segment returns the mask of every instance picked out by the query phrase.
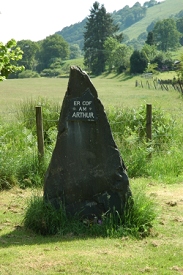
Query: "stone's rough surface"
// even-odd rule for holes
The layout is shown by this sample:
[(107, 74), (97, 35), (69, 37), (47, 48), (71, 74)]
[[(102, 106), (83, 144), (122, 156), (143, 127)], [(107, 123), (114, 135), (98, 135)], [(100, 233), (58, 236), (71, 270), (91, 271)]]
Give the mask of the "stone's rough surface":
[(131, 194), (128, 178), (124, 164), (113, 138), (111, 131), (103, 106), (98, 98), (97, 92), (87, 74), (77, 67), (73, 66), (70, 70), (70, 76), (67, 90), (63, 102), (59, 120), (57, 141), (48, 170), (46, 174), (44, 186), (44, 199), (50, 201), (57, 209), (61, 204), (65, 204), (66, 212), (73, 215), (77, 213), (82, 218), (91, 218), (95, 216), (99, 218), (102, 214), (114, 209), (122, 214), (128, 198)]

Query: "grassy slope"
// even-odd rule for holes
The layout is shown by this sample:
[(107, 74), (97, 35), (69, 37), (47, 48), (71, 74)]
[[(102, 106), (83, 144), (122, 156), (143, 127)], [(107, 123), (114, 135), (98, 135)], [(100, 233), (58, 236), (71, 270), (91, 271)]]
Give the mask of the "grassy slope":
[(183, 9), (183, 5), (182, 0), (166, 0), (160, 4), (148, 9), (147, 12), (146, 17), (141, 20), (135, 24), (128, 28), (123, 31), (123, 32), (129, 36), (130, 40), (134, 38), (136, 38), (142, 33), (146, 31), (146, 29), (150, 23), (154, 20), (160, 20), (168, 18), (168, 17), (177, 13), (181, 10)]

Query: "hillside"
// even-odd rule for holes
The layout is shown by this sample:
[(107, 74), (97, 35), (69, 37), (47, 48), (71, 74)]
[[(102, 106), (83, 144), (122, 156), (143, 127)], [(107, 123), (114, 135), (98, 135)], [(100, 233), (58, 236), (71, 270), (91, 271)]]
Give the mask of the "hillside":
[[(174, 16), (179, 13), (183, 9), (182, 0), (166, 0), (151, 7), (146, 8), (141, 17), (137, 19), (135, 23), (131, 22), (132, 26), (126, 27), (124, 19), (126, 11), (132, 11), (134, 7), (141, 8), (141, 11), (144, 10), (144, 6), (134, 6), (138, 4), (136, 3), (131, 9), (127, 6), (120, 10), (112, 13), (111, 14), (114, 20), (115, 24), (119, 24), (120, 28), (125, 36), (125, 43), (128, 43), (134, 46), (135, 44), (139, 43), (139, 47), (143, 44), (147, 36), (147, 28), (153, 21), (160, 20)], [(78, 44), (82, 50), (83, 46), (83, 36), (84, 28), (86, 21), (86, 17), (80, 22), (76, 22), (78, 23), (66, 27), (56, 33), (61, 35), (68, 43), (73, 44)], [(133, 41), (131, 44), (131, 40)], [(127, 17), (126, 20), (127, 23)], [(139, 37), (140, 34), (140, 39)]]
[(166, 0), (160, 4), (147, 9), (147, 12), (145, 17), (138, 22), (134, 24), (128, 28), (123, 31), (124, 34), (128, 35), (129, 39), (137, 39), (139, 35), (146, 31), (146, 28), (155, 20), (161, 20), (173, 16), (178, 13), (183, 9), (183, 4), (182, 0)]

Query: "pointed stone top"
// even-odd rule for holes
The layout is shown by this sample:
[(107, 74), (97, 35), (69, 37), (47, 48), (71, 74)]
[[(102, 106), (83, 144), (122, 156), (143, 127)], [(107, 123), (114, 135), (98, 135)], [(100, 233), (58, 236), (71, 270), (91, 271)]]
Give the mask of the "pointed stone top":
[(67, 94), (72, 98), (73, 97), (79, 97), (83, 95), (86, 91), (88, 88), (94, 97), (98, 98), (98, 96), (97, 92), (90, 79), (87, 73), (77, 66), (71, 66), (70, 69), (70, 74), (68, 86), (67, 90)]

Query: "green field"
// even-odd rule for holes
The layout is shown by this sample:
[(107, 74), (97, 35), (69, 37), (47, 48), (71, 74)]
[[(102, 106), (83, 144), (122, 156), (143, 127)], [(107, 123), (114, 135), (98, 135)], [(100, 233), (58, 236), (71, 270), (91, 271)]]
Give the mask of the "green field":
[[(28, 274), (26, 275), (44, 274), (49, 275), (64, 274), (119, 275), (134, 275), (138, 274), (169, 275), (183, 274), (183, 220), (182, 216), (183, 210), (182, 157), (183, 121), (182, 117), (183, 99), (180, 93), (172, 89), (168, 91), (154, 88), (149, 89), (146, 84), (147, 80), (139, 76), (132, 77), (109, 75), (105, 75), (91, 79), (106, 110), (111, 107), (135, 109), (147, 103), (151, 103), (154, 108), (161, 108), (169, 117), (173, 117), (178, 121), (179, 133), (178, 143), (171, 141), (169, 150), (153, 156), (150, 170), (154, 167), (160, 173), (157, 180), (152, 177), (141, 178), (143, 177), (129, 178), (132, 189), (138, 188), (146, 193), (156, 204), (157, 217), (153, 224), (148, 237), (138, 239), (128, 236), (116, 238), (89, 237), (87, 233), (76, 236), (71, 232), (64, 236), (58, 234), (54, 236), (41, 236), (23, 227), (23, 220), (28, 203), (31, 197), (36, 194), (42, 195), (42, 188), (31, 187), (22, 189), (17, 184), (9, 190), (0, 191), (0, 275), (19, 275)], [(6, 136), (3, 127), (7, 127), (10, 138), (7, 151), (3, 152), (6, 148), (5, 144), (0, 142), (1, 156), (6, 158), (10, 151), (10, 157), (6, 165), (8, 170), (13, 170), (14, 166), (23, 165), (29, 160), (24, 158), (22, 163), (20, 156), (25, 149), (24, 143), (19, 147), (18, 141), (22, 129), (18, 123), (14, 123), (15, 119), (15, 110), (19, 107), (21, 102), (29, 100), (36, 100), (39, 104), (39, 98), (47, 98), (61, 105), (65, 93), (67, 89), (68, 78), (40, 78), (36, 79), (24, 79), (8, 80), (0, 83), (0, 102), (1, 132)], [(166, 175), (166, 169), (175, 171), (174, 176), (171, 180), (166, 182), (165, 177), (161, 179), (161, 172)], [(154, 76), (161, 79), (172, 79), (174, 75), (172, 72)], [(131, 155), (137, 152), (130, 140), (128, 140), (131, 151)], [(144, 83), (144, 88), (135, 86), (136, 80)], [(13, 147), (11, 141), (17, 135), (17, 144)], [(138, 155), (140, 166), (143, 166), (142, 160)], [(129, 164), (129, 170), (133, 164), (133, 158)], [(140, 147), (141, 154), (145, 147)], [(178, 166), (179, 175), (175, 173)], [(19, 150), (14, 156), (15, 149)], [(14, 157), (18, 158), (16, 164)], [(166, 143), (163, 148), (166, 149)], [(10, 123), (10, 127), (6, 126)], [(25, 173), (27, 168), (25, 165)]]
[[(110, 74), (111, 75), (97, 77), (91, 79), (98, 92), (99, 99), (101, 100), (105, 108), (112, 106), (118, 106), (122, 108), (137, 108), (141, 105), (146, 103), (172, 111), (182, 109), (182, 102), (180, 99), (180, 94), (172, 89), (169, 91), (159, 89), (155, 90), (153, 86), (149, 90), (146, 84), (147, 80), (139, 76), (135, 77), (117, 76)], [(67, 89), (68, 82), (68, 78), (38, 78), (34, 79), (23, 79), (7, 80), (0, 84), (0, 108), (1, 108), (0, 112), (10, 112), (14, 110), (20, 102), (33, 99), (37, 100), (41, 97), (47, 98), (59, 103), (61, 106), (64, 95)], [(171, 73), (165, 73), (157, 76), (157, 78), (164, 79), (172, 79), (175, 74), (170, 72)], [(135, 81), (137, 80), (144, 83), (144, 88), (139, 87), (135, 87)]]

